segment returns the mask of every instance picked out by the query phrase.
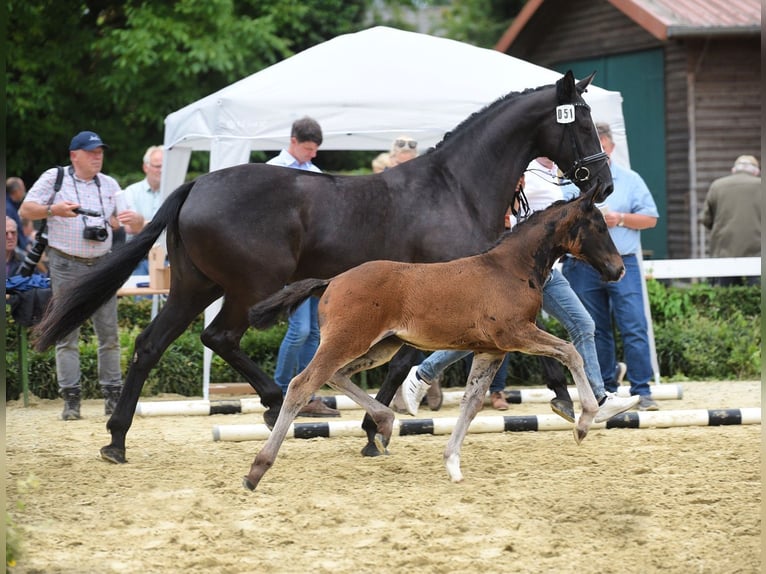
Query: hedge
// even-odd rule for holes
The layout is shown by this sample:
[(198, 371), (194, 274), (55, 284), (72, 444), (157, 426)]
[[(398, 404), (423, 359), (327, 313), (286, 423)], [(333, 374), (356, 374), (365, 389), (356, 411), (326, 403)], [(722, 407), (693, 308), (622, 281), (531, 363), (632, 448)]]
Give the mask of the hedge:
[[(761, 287), (715, 287), (702, 283), (670, 287), (659, 281), (650, 280), (648, 286), (658, 360), (664, 381), (700, 380), (743, 380), (760, 378), (761, 314)], [(201, 316), (166, 351), (149, 376), (142, 391), (143, 396), (171, 393), (199, 397), (202, 393), (202, 346), (199, 340), (202, 324)], [(241, 347), (268, 375), (273, 375), (279, 345), (287, 327), (281, 323), (266, 331), (249, 330), (242, 339)], [(119, 302), (123, 372), (125, 372), (135, 338), (150, 320), (151, 301), (122, 298)], [(41, 399), (58, 397), (53, 349), (42, 353), (28, 352), (30, 391)], [(81, 329), (82, 390), (85, 398), (100, 397), (97, 379), (96, 338), (88, 321)], [(17, 400), (21, 393), (17, 360), (17, 329), (12, 318), (6, 312), (6, 400)], [(513, 353), (507, 386), (544, 385), (536, 357)], [(214, 355), (211, 371), (211, 382), (243, 382), (243, 378), (219, 357)], [(386, 376), (386, 365), (362, 375), (355, 375), (355, 381), (369, 388), (377, 388)], [(448, 370), (443, 385), (448, 386), (463, 386), (465, 378), (464, 366), (459, 363)], [(560, 324), (549, 318), (546, 323), (551, 331), (565, 339), (566, 334)], [(618, 354), (622, 348), (618, 339)]]

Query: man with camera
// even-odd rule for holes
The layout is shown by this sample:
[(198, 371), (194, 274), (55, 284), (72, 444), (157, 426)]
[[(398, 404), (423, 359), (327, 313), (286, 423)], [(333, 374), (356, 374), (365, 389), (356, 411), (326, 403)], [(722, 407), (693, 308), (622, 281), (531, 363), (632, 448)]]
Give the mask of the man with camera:
[[(113, 230), (124, 224), (128, 230), (132, 227), (140, 230), (143, 225), (143, 218), (135, 212), (116, 213), (116, 196), (121, 187), (112, 177), (101, 173), (106, 146), (98, 135), (91, 131), (83, 131), (72, 137), (69, 149), (70, 164), (62, 169), (52, 168), (44, 172), (29, 191), (19, 210), (20, 216), (32, 220), (47, 219), (47, 225), (43, 225), (32, 250), (30, 256), (39, 258), (47, 243), (51, 283), (54, 296), (109, 252), (112, 246)], [(117, 300), (115, 295), (91, 316), (98, 341), (98, 375), (105, 401), (105, 414), (111, 414), (120, 396), (122, 385), (117, 315)], [(65, 404), (62, 414), (63, 421), (80, 419), (81, 374), (79, 356), (79, 327), (56, 344), (56, 365), (58, 385)]]

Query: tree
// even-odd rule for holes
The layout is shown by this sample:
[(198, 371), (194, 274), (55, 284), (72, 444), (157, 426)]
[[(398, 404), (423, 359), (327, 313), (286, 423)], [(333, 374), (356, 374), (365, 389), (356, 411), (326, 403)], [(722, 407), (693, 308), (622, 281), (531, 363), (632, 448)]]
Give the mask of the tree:
[(307, 5), (289, 0), (181, 0), (174, 2), (144, 2), (140, 0), (39, 0), (32, 2), (10, 0), (7, 73), (7, 173), (22, 176), (29, 185), (48, 167), (69, 161), (66, 146), (74, 133), (84, 129), (96, 130), (110, 146), (105, 171), (114, 175), (140, 173), (140, 159), (146, 147), (162, 141), (164, 118), (171, 112), (316, 43), (360, 28), (368, 0), (323, 0)]

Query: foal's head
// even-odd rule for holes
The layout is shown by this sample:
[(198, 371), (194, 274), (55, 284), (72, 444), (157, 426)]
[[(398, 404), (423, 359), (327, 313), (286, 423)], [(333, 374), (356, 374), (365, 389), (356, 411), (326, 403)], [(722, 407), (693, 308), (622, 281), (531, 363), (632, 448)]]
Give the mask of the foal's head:
[(602, 279), (606, 281), (617, 281), (623, 276), (624, 272), (623, 260), (613, 242), (603, 215), (595, 203), (595, 198), (601, 195), (602, 189), (594, 188), (589, 191), (570, 201), (563, 206), (557, 225), (566, 230), (564, 242), (566, 251), (575, 257), (588, 263), (600, 273)]

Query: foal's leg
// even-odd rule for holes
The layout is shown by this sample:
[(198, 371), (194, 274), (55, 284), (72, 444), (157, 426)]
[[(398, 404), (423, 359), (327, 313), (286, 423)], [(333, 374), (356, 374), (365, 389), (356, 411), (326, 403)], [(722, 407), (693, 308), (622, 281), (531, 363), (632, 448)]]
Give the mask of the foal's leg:
[(504, 357), (505, 353), (498, 354), (476, 353), (473, 358), (472, 366), (466, 384), (466, 390), (461, 401), (460, 412), (455, 428), (452, 432), (444, 452), (445, 466), (452, 482), (459, 482), (464, 479), (460, 467), (460, 453), (463, 442), (471, 422), (482, 407), (486, 393)]
[(517, 329), (514, 335), (523, 345), (515, 348), (526, 353), (549, 356), (558, 360), (566, 366), (572, 374), (579, 395), (582, 410), (581, 415), (574, 428), (575, 439), (578, 444), (584, 439), (598, 410), (596, 399), (585, 375), (582, 358), (571, 343), (562, 340), (530, 324), (531, 329)]
[(291, 380), (281, 409), (269, 437), (253, 461), (249, 472), (243, 479), (243, 485), (251, 491), (255, 489), (265, 473), (273, 465), (280, 447), (290, 427), (298, 413), (309, 401), (313, 393), (330, 379), (338, 366), (338, 364), (325, 359), (320, 353), (322, 349), (321, 344), (317, 353), (305, 370)]

